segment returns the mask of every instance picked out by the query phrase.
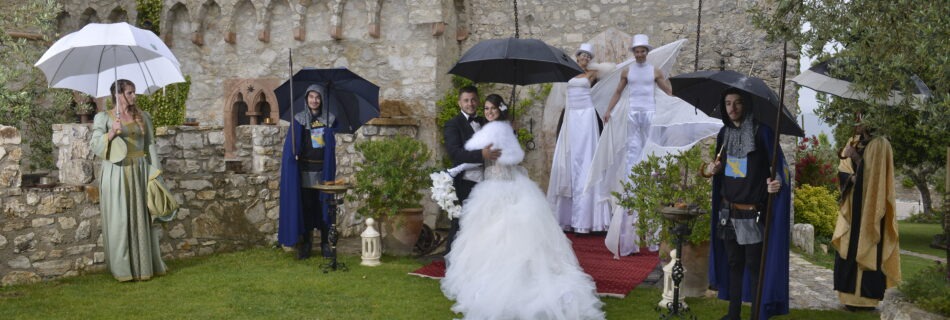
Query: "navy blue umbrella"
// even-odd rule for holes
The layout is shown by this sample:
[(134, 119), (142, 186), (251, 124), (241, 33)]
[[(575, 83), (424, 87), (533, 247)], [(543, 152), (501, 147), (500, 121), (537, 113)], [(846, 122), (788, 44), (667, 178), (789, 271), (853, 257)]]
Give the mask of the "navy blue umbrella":
[[(379, 87), (346, 68), (319, 69), (313, 68), (304, 68), (296, 73), (292, 78), (278, 87), (274, 91), (278, 104), (281, 118), (289, 122), (292, 118), (294, 113), (306, 110), (306, 88), (313, 84), (318, 84), (326, 87), (327, 97), (323, 97), (323, 112), (329, 111), (335, 115), (337, 124), (337, 132), (344, 133), (353, 133), (362, 125), (368, 121), (379, 116)], [(291, 108), (291, 86), (293, 86), (293, 108)]]

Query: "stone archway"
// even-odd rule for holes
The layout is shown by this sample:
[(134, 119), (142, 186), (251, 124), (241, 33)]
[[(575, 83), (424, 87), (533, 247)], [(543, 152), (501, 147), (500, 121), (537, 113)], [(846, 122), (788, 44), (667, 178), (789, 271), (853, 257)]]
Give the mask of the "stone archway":
[[(226, 99), (222, 114), (224, 127), (225, 153), (225, 158), (232, 159), (236, 157), (236, 128), (241, 125), (255, 125), (265, 123), (263, 119), (270, 118), (272, 124), (278, 123), (279, 113), (277, 106), (277, 100), (273, 90), (281, 84), (281, 80), (272, 78), (263, 78), (259, 79), (230, 79), (225, 81), (224, 90)], [(252, 121), (252, 117), (258, 118)]]

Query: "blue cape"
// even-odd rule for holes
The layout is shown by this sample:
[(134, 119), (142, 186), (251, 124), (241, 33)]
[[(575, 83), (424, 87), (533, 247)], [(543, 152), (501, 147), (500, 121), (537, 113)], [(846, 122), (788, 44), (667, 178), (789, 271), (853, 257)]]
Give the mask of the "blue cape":
[[(294, 154), (301, 154), (301, 136), (309, 133), (304, 126), (296, 121), (291, 121), (292, 130), (288, 128), (283, 151), (281, 164), (279, 211), (278, 240), (283, 246), (292, 246), (297, 243), (301, 235), (307, 231), (303, 221), (303, 212), (301, 196), (301, 185), (298, 161)], [(323, 171), (323, 180), (328, 181), (335, 179), (336, 172), (335, 151), (336, 143), (334, 135), (336, 125), (323, 131), (325, 144)], [(320, 192), (319, 196), (322, 204), (322, 218), (325, 223), (330, 221), (328, 202), (331, 195)], [(291, 133), (296, 133), (298, 137), (291, 140)]]
[[(772, 215), (767, 248), (763, 248), (766, 252), (763, 282), (762, 301), (760, 312), (760, 320), (778, 315), (789, 314), (789, 244), (790, 194), (791, 186), (783, 152), (779, 146), (778, 153), (778, 166), (776, 170), (782, 182), (781, 190), (773, 196)], [(718, 299), (729, 300), (729, 268), (723, 241), (717, 236), (718, 230), (719, 211), (721, 206), (720, 195), (721, 173), (713, 177), (713, 185), (711, 225), (712, 236), (709, 266), (709, 277), (710, 287), (718, 289)], [(756, 137), (766, 145), (770, 162), (774, 141), (773, 130), (760, 122)], [(743, 281), (742, 301), (751, 302), (755, 294), (756, 288), (752, 287), (748, 272), (746, 272)], [(716, 150), (720, 150), (722, 144), (723, 128), (717, 138)]]

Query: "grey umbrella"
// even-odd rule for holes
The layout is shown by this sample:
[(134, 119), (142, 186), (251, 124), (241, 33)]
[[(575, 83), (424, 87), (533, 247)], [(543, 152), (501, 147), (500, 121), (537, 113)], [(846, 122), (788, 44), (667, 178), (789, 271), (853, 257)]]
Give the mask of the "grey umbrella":
[[(812, 67), (791, 80), (800, 85), (822, 92), (828, 93), (839, 97), (865, 101), (871, 103), (879, 102), (889, 106), (893, 106), (901, 103), (905, 98), (903, 94), (895, 90), (892, 91), (887, 99), (883, 101), (875, 101), (865, 92), (860, 91), (854, 88), (853, 80), (849, 77), (840, 75), (844, 66), (845, 60), (837, 58), (831, 58)], [(931, 96), (931, 91), (917, 75), (912, 75), (905, 80), (913, 84), (914, 91), (913, 96), (920, 99), (925, 99)]]

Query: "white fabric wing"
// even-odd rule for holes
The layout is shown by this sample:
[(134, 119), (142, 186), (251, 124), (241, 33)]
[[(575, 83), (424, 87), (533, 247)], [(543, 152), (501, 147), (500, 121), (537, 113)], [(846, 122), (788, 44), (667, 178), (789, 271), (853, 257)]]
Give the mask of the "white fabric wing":
[[(612, 121), (606, 124), (599, 140), (584, 191), (593, 193), (595, 206), (609, 206), (613, 215), (605, 243), (616, 258), (620, 247), (620, 234), (633, 226), (624, 226), (626, 212), (619, 207), (611, 193), (621, 191), (621, 180), (628, 176), (630, 172), (625, 172), (628, 124), (629, 100), (628, 93), (625, 89), (611, 116)], [(701, 140), (717, 133), (723, 125), (721, 120), (707, 116), (682, 99), (668, 95), (655, 86), (654, 93), (656, 107), (649, 136), (643, 150), (642, 159), (651, 154), (659, 156), (685, 151)], [(619, 83), (626, 66), (630, 65), (634, 60), (627, 60), (601, 80), (591, 91), (594, 104), (603, 115), (611, 98)], [(682, 39), (663, 46), (650, 52), (647, 58), (647, 62), (658, 68), (668, 77), (681, 47), (687, 40)]]

